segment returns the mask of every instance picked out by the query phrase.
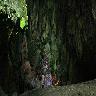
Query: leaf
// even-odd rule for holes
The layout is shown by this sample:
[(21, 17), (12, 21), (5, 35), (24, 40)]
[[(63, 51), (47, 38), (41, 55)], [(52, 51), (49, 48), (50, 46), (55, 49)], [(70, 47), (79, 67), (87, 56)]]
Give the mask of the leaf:
[(23, 29), (25, 25), (25, 20), (22, 16), (22, 19), (20, 21), (20, 27)]

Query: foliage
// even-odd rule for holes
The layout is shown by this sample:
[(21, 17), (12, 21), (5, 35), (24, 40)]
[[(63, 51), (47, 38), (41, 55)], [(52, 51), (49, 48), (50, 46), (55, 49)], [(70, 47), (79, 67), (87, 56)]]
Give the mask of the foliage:
[(27, 19), (27, 8), (25, 0), (0, 0), (0, 10), (1, 10), (6, 13), (8, 14), (8, 18), (12, 18), (11, 19), (16, 21), (17, 19), (17, 17), (21, 17), (25, 18), (26, 21)]
[(23, 29), (25, 25), (25, 19), (22, 17), (20, 21), (20, 27)]

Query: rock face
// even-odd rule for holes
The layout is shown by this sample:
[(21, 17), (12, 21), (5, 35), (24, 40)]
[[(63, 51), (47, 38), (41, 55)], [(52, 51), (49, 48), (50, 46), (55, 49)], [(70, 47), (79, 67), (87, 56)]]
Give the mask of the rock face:
[[(96, 69), (95, 71), (96, 65), (96, 39), (96, 27), (95, 29), (96, 23), (96, 0), (46, 0), (27, 0), (28, 9), (29, 21), (29, 30), (30, 40), (28, 45), (31, 45), (29, 50), (30, 57), (32, 57), (31, 51), (34, 53), (36, 53), (37, 48), (42, 54), (43, 50), (46, 50), (48, 52), (50, 60), (50, 62), (51, 60), (53, 65), (58, 65), (60, 64), (61, 71), (60, 74), (60, 80), (62, 77), (62, 82), (65, 81), (71, 81), (72, 83), (77, 82), (89, 80), (96, 78)], [(35, 45), (34, 48), (32, 45)]]
[(25, 94), (19, 95), (22, 96), (96, 96), (96, 80), (91, 80), (93, 81), (83, 82), (78, 84), (74, 84), (65, 86), (58, 86), (49, 88), (34, 90), (30, 91), (23, 93)]

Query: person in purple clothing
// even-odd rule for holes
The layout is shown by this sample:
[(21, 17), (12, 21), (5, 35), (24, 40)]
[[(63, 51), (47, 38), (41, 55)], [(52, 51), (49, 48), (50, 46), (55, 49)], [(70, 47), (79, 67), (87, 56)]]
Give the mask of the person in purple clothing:
[(43, 58), (42, 69), (42, 85), (44, 88), (52, 85), (52, 78), (50, 70), (50, 67), (48, 62), (48, 58), (45, 54), (44, 60)]
[(45, 79), (45, 87), (47, 87), (52, 85), (52, 78), (51, 74), (46, 74)]

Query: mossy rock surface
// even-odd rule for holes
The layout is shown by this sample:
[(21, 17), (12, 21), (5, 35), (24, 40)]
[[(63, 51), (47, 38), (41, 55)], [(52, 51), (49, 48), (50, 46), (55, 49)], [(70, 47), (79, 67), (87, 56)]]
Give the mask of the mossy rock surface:
[(29, 91), (26, 92), (19, 96), (96, 96), (96, 80), (91, 80), (93, 81), (84, 82), (76, 84), (74, 84), (63, 86), (59, 86), (48, 88), (42, 89), (44, 88), (40, 89), (37, 89)]

